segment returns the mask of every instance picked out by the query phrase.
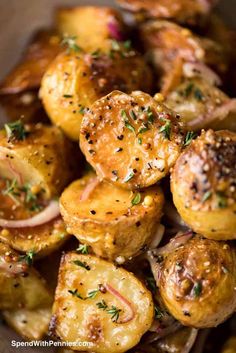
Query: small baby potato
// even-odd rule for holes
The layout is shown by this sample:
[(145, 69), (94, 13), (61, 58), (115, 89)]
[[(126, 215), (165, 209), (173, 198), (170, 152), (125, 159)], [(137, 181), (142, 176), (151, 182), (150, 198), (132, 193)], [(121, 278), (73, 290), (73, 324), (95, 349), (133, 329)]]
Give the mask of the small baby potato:
[(181, 23), (196, 24), (196, 22), (199, 22), (199, 18), (208, 15), (210, 11), (217, 1), (215, 0), (210, 0), (206, 2), (199, 0), (140, 0), (117, 0), (118, 4), (124, 9), (138, 14), (142, 14), (144, 18), (162, 18), (173, 19)]
[(59, 8), (56, 13), (56, 24), (58, 31), (62, 36), (75, 38), (77, 44), (83, 51), (92, 53), (98, 50), (98, 49), (106, 52), (110, 50), (112, 45), (112, 40), (116, 40), (121, 41), (124, 37), (124, 25), (120, 13), (113, 8), (107, 7), (85, 6), (78, 6), (80, 7), (63, 8)]
[(177, 161), (173, 169), (171, 177), (171, 187), (174, 203), (180, 215), (186, 224), (196, 232), (202, 234), (208, 238), (218, 240), (228, 240), (236, 238), (236, 186), (235, 188), (236, 172), (235, 164), (236, 160), (236, 134), (227, 130), (214, 132), (212, 129), (206, 132), (202, 132), (201, 136), (191, 143), (189, 147), (184, 151)]
[(3, 317), (7, 324), (12, 328), (22, 337), (27, 340), (40, 340), (45, 337), (48, 331), (50, 321), (51, 317), (51, 307), (43, 307), (41, 308), (37, 308), (33, 310), (26, 309), (6, 310), (2, 312)]
[(139, 91), (134, 92), (128, 95), (119, 91), (115, 91), (94, 103), (84, 117), (81, 128), (80, 146), (88, 161), (96, 171), (99, 178), (108, 180), (119, 186), (128, 189), (133, 189), (146, 187), (154, 184), (168, 174), (170, 169), (174, 164), (180, 153), (183, 145), (184, 135), (183, 126), (178, 120), (176, 114), (171, 111), (147, 94)]
[(42, 78), (48, 66), (51, 62), (58, 54), (62, 49), (60, 46), (60, 37), (53, 32), (45, 31), (39, 31), (34, 37), (32, 41), (29, 45), (24, 54), (22, 59), (13, 70), (9, 73), (0, 86), (0, 94), (15, 94), (24, 91), (39, 88)]
[[(117, 267), (113, 264), (90, 255), (80, 255), (74, 252), (70, 252), (63, 256), (60, 266), (58, 284), (56, 291), (51, 323), (51, 333), (61, 340), (67, 342), (81, 342), (86, 341), (92, 344), (86, 347), (86, 351), (90, 352), (103, 353), (111, 352), (116, 353), (120, 353), (125, 352), (137, 344), (143, 335), (151, 326), (154, 314), (154, 307), (151, 294), (146, 288), (132, 273)], [(83, 351), (85, 347), (77, 345), (72, 348), (77, 351)]]
[(68, 232), (76, 236), (81, 242), (91, 246), (96, 255), (113, 260), (123, 258), (124, 261), (131, 257), (139, 254), (145, 246), (149, 245), (157, 230), (162, 214), (162, 209), (164, 201), (164, 197), (160, 187), (155, 186), (136, 193), (116, 187), (106, 181), (100, 182), (94, 174), (89, 174), (71, 184), (62, 194), (60, 201), (60, 205), (61, 213), (66, 224)]
[(52, 122), (61, 128), (70, 139), (77, 141), (79, 138), (81, 121), (86, 110), (98, 99), (116, 89), (120, 89), (126, 92), (130, 92), (136, 89), (143, 89), (149, 93), (152, 79), (150, 70), (145, 63), (141, 56), (132, 50), (126, 49), (120, 44), (115, 51), (111, 51), (111, 55), (101, 54), (87, 54), (75, 55), (75, 53), (64, 53), (58, 56), (53, 62), (46, 73), (43, 79), (40, 94), (43, 104)]
[(182, 82), (169, 93), (166, 98), (165, 103), (170, 109), (174, 109), (181, 117), (181, 121), (183, 121), (189, 130), (199, 130), (203, 128), (211, 128), (215, 130), (227, 129), (229, 130), (236, 131), (236, 99), (231, 99), (215, 85), (208, 81), (207, 77), (203, 78), (199, 78), (187, 79), (183, 79)]
[(184, 325), (199, 328), (215, 327), (226, 320), (235, 311), (236, 307), (236, 252), (234, 246), (230, 246), (226, 243), (202, 238), (199, 236), (195, 236), (182, 246), (169, 254), (164, 260), (162, 266), (160, 282), (160, 294), (169, 312), (179, 321)]
[(19, 121), (8, 125), (5, 130), (0, 131), (0, 175), (2, 178), (15, 179), (19, 185), (28, 184), (43, 191), (45, 198), (49, 199), (60, 194), (62, 190), (70, 181), (74, 174), (74, 168), (76, 164), (76, 153), (71, 144), (64, 136), (62, 132), (56, 127), (48, 126), (40, 124), (34, 125), (24, 125)]
[(0, 309), (3, 310), (19, 309), (20, 308), (33, 309), (51, 304), (52, 300), (51, 296), (47, 288), (44, 280), (40, 276), (37, 271), (30, 267), (30, 255), (20, 255), (10, 249), (7, 245), (0, 242)]

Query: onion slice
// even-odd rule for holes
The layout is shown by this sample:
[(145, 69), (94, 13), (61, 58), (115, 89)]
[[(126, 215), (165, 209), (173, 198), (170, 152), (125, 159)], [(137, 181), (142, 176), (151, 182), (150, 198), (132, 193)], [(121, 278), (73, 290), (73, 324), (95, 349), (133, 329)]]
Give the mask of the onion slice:
[(127, 308), (128, 314), (124, 319), (118, 321), (117, 323), (119, 324), (123, 324), (129, 322), (134, 318), (135, 314), (135, 313), (130, 302), (118, 292), (118, 291), (108, 284), (105, 284), (105, 287), (108, 292), (114, 296)]
[(87, 184), (80, 197), (80, 201), (86, 201), (90, 196), (93, 191), (99, 183), (100, 182), (98, 178), (96, 177), (92, 179), (91, 179), (88, 184)]
[(219, 76), (212, 70), (204, 64), (199, 62), (186, 62), (183, 66), (183, 73), (185, 77), (190, 78), (197, 77), (201, 77), (208, 81), (210, 83), (214, 85), (220, 85), (222, 82)]
[(193, 346), (197, 338), (198, 332), (198, 330), (194, 328), (193, 329), (192, 327), (191, 332), (187, 341), (184, 347), (181, 351), (181, 353), (189, 353)]
[(41, 225), (49, 222), (59, 216), (60, 213), (58, 201), (54, 200), (51, 200), (49, 204), (43, 211), (28, 219), (20, 220), (12, 220), (0, 219), (0, 227), (7, 228), (23, 228), (40, 226)]

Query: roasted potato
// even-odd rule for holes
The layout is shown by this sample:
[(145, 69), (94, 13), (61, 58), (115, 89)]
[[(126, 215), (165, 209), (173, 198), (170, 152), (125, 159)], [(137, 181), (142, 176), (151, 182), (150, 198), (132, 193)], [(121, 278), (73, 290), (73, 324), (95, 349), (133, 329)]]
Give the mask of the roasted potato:
[(56, 13), (56, 24), (58, 31), (62, 36), (75, 38), (78, 46), (86, 52), (94, 52), (98, 50), (102, 50), (106, 52), (110, 50), (112, 46), (112, 40), (116, 40), (121, 41), (124, 37), (124, 25), (120, 13), (113, 8), (108, 7), (90, 6), (78, 6), (80, 7), (64, 8), (59, 8)]
[(212, 129), (206, 132), (202, 132), (201, 136), (191, 143), (182, 154), (177, 161), (173, 169), (171, 176), (171, 187), (174, 203), (180, 215), (186, 224), (190, 226), (194, 231), (204, 235), (205, 237), (217, 240), (236, 239), (236, 190), (235, 186), (236, 174), (235, 164), (236, 158), (236, 134), (227, 130), (214, 132)]
[(182, 246), (171, 252), (163, 261), (159, 284), (160, 294), (169, 312), (179, 321), (184, 325), (197, 328), (214, 327), (226, 320), (236, 309), (236, 251), (233, 245), (231, 247), (226, 243), (203, 238), (199, 236), (195, 236)]
[(30, 254), (25, 256), (23, 254), (22, 256), (10, 249), (7, 245), (0, 242), (0, 310), (7, 310), (23, 308), (30, 309), (34, 309), (38, 307), (51, 304), (52, 299), (45, 282), (40, 276), (37, 271), (30, 267), (29, 261), (31, 260)]
[(0, 85), (0, 94), (15, 94), (24, 91), (39, 88), (42, 77), (51, 61), (53, 60), (62, 49), (60, 46), (60, 37), (56, 34), (51, 31), (39, 31), (34, 37), (28, 48), (26, 50), (21, 61), (17, 65), (7, 76), (4, 80)]
[(72, 145), (64, 136), (58, 128), (40, 124), (23, 126), (19, 121), (15, 123), (7, 125), (5, 130), (0, 131), (0, 174), (2, 178), (15, 179), (21, 185), (28, 183), (31, 186), (36, 186), (42, 190), (45, 197), (49, 199), (60, 194), (63, 188), (66, 186), (73, 176), (76, 163), (76, 151), (72, 149)]
[(9, 326), (15, 330), (20, 336), (27, 340), (40, 340), (47, 334), (50, 320), (51, 318), (51, 307), (47, 307), (43, 308), (37, 308), (33, 310), (26, 309), (6, 310), (2, 312), (3, 317)]
[(194, 77), (196, 78), (183, 79), (182, 82), (169, 93), (166, 98), (165, 103), (170, 109), (174, 109), (181, 117), (181, 121), (183, 121), (189, 130), (199, 130), (203, 128), (211, 128), (216, 130), (227, 129), (234, 131), (236, 131), (236, 99), (231, 99), (221, 90), (214, 84), (205, 78), (199, 77)]
[(221, 353), (235, 353), (236, 349), (236, 338), (235, 336), (231, 336), (233, 337), (230, 337), (224, 345), (222, 349)]
[(126, 10), (142, 15), (141, 19), (142, 18), (162, 18), (173, 19), (178, 22), (191, 24), (195, 24), (202, 17), (208, 15), (210, 11), (217, 1), (213, 0), (206, 1), (196, 0), (175, 0), (173, 3), (173, 0), (117, 0), (119, 5)]
[[(62, 259), (59, 274), (58, 285), (56, 290), (55, 301), (53, 305), (53, 314), (51, 324), (51, 332), (63, 341), (70, 342), (79, 342), (88, 341), (91, 345), (85, 349), (90, 352), (103, 353), (110, 351), (114, 353), (125, 352), (137, 344), (142, 336), (151, 326), (154, 314), (154, 309), (151, 294), (137, 278), (131, 273), (110, 263), (90, 255), (82, 255), (72, 252), (65, 255)], [(84, 347), (78, 345), (72, 348), (78, 351), (83, 351)]]
[[(168, 174), (170, 169), (174, 164), (180, 153), (183, 145), (184, 135), (183, 126), (178, 120), (176, 114), (169, 110), (163, 105), (147, 94), (139, 91), (134, 92), (128, 95), (119, 91), (115, 91), (94, 103), (84, 117), (81, 127), (80, 146), (88, 161), (95, 169), (99, 178), (111, 181), (115, 184), (124, 188), (131, 189), (146, 187), (154, 184)], [(160, 98), (158, 94), (156, 98)]]
[(51, 64), (43, 79), (40, 94), (44, 106), (52, 122), (61, 128), (66, 134), (70, 138), (77, 141), (79, 138), (81, 121), (86, 110), (98, 99), (116, 89), (120, 89), (126, 92), (130, 92), (136, 89), (142, 89), (149, 92), (151, 85), (151, 73), (141, 56), (132, 50), (124, 48), (121, 43), (116, 49), (110, 53), (112, 55), (100, 54), (96, 55), (92, 54), (82, 54), (78, 56), (74, 53), (64, 53), (58, 56), (55, 61)]
[(158, 227), (162, 214), (162, 210), (164, 199), (161, 189), (157, 186), (141, 191), (137, 193), (116, 187), (104, 181), (100, 182), (94, 174), (90, 174), (74, 182), (64, 191), (60, 199), (60, 205), (61, 213), (66, 224), (68, 232), (75, 235), (81, 242), (91, 246), (96, 255), (113, 260), (123, 258), (125, 260), (140, 253), (145, 246), (149, 245)]

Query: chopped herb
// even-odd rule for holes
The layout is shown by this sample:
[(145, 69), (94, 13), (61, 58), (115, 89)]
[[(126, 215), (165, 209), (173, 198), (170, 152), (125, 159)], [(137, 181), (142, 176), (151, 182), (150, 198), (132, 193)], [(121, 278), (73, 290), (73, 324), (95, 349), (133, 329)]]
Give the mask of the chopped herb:
[(100, 292), (98, 288), (97, 290), (93, 290), (89, 292), (88, 291), (88, 295), (87, 298), (91, 299), (95, 298), (98, 293)]
[(209, 190), (210, 191), (205, 192), (202, 198), (202, 202), (204, 202), (211, 198), (212, 194), (213, 193)]
[(162, 133), (163, 133), (164, 137), (169, 140), (170, 140), (171, 128), (171, 121), (167, 119), (163, 118), (162, 120), (166, 123), (158, 130)]
[(80, 244), (78, 248), (77, 247), (76, 251), (83, 254), (88, 254), (89, 252), (89, 247), (88, 246), (84, 244)]
[(83, 115), (86, 113), (86, 107), (81, 107), (78, 112)]
[(131, 40), (126, 40), (123, 44), (125, 49), (130, 50), (132, 46), (132, 44)]
[(133, 109), (132, 111), (131, 109), (130, 114), (131, 118), (135, 120), (137, 119), (137, 117)]
[(164, 315), (163, 311), (156, 305), (155, 306), (155, 319), (161, 319)]
[(124, 180), (125, 183), (130, 181), (134, 176), (134, 172), (132, 171), (124, 178), (123, 182)]
[(193, 292), (195, 297), (199, 297), (201, 294), (202, 290), (202, 286), (201, 282), (196, 282), (193, 287)]
[(143, 133), (144, 133), (150, 129), (146, 126), (141, 127), (139, 128), (138, 133), (142, 134)]
[(74, 264), (83, 268), (87, 270), (88, 272), (90, 270), (90, 266), (85, 262), (83, 262), (79, 260), (76, 260), (72, 262), (74, 263)]
[(103, 311), (107, 310), (108, 307), (105, 301), (103, 300), (100, 302), (96, 303), (97, 307), (100, 309), (105, 310)]
[(76, 53), (82, 51), (82, 49), (81, 47), (77, 45), (76, 40), (77, 40), (77, 36), (65, 36), (62, 41), (61, 44), (62, 46), (67, 47), (67, 49), (69, 53), (74, 52)]
[(195, 137), (197, 136), (195, 132), (191, 131), (188, 131), (185, 137), (184, 144), (184, 146), (188, 146)]
[(188, 96), (192, 93), (194, 86), (194, 84), (193, 83), (189, 83), (187, 87), (186, 88), (183, 93), (184, 97), (187, 97), (185, 98), (190, 97)]
[(16, 196), (20, 196), (20, 192), (18, 190), (18, 186), (16, 178), (11, 181), (7, 180), (6, 183), (6, 189), (4, 190), (2, 190), (2, 194), (5, 195), (9, 196), (15, 203), (19, 205), (19, 202)]
[(65, 98), (73, 98), (73, 95), (65, 94), (62, 96)]
[(128, 121), (128, 117), (125, 110), (123, 108), (121, 111), (121, 117), (125, 120), (123, 121)]
[(32, 265), (34, 256), (35, 256), (35, 252), (33, 250), (28, 252), (24, 255), (20, 255), (19, 257), (19, 261), (23, 261), (26, 262), (27, 265), (30, 266)]
[(114, 306), (112, 306), (110, 310), (109, 308), (107, 311), (107, 313), (111, 315), (111, 318), (113, 322), (117, 322), (119, 318), (119, 315), (122, 310), (117, 308)]
[(127, 128), (134, 133), (135, 133), (135, 129), (134, 128), (129, 122), (125, 122), (125, 127)]
[(195, 88), (194, 93), (194, 97), (199, 101), (203, 101), (204, 96), (202, 92), (199, 88)]
[(150, 106), (147, 108), (148, 122), (152, 124), (153, 124), (154, 120), (154, 116)]
[(69, 293), (78, 298), (84, 300), (84, 299), (78, 291), (78, 289), (74, 289), (76, 290), (68, 290)]
[(139, 193), (137, 193), (134, 197), (131, 202), (133, 206), (136, 205), (138, 205), (141, 201), (141, 194)]
[(227, 206), (227, 200), (225, 196), (222, 192), (217, 192), (216, 195), (217, 193), (218, 203), (218, 207), (221, 208), (226, 208)]
[(92, 58), (96, 59), (97, 58), (100, 56), (101, 52), (101, 51), (102, 50), (98, 49), (96, 50), (91, 54)]
[(152, 277), (146, 277), (147, 285), (150, 290), (154, 293), (156, 293), (157, 289), (156, 282), (154, 278)]
[(7, 136), (8, 141), (21, 140), (25, 140), (27, 133), (25, 130), (24, 125), (21, 120), (17, 120), (16, 122), (10, 123), (4, 125)]
[(141, 145), (142, 145), (142, 138), (139, 137), (138, 140), (138, 144)]

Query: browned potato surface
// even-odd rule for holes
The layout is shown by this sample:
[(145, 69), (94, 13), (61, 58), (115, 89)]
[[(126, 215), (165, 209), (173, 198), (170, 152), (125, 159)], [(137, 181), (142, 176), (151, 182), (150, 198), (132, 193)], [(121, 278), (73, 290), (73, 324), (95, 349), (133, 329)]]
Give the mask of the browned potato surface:
[[(103, 353), (110, 351), (114, 353), (125, 352), (137, 344), (142, 336), (150, 327), (152, 323), (154, 312), (154, 308), (150, 292), (145, 287), (133, 274), (108, 262), (95, 257), (96, 256), (80, 255), (72, 252), (65, 255), (62, 259), (60, 268), (59, 277), (53, 308), (53, 315), (51, 325), (52, 332), (63, 341), (70, 342), (81, 342), (85, 341), (90, 342), (90, 346), (85, 349), (90, 352)], [(79, 345), (72, 348), (78, 351), (84, 351), (84, 347)]]
[(121, 259), (125, 260), (140, 253), (141, 250), (150, 243), (157, 230), (162, 214), (162, 210), (164, 199), (161, 189), (157, 186), (151, 187), (137, 193), (119, 188), (104, 181), (100, 182), (94, 174), (90, 174), (74, 182), (64, 191), (60, 199), (60, 209), (68, 231), (76, 236), (81, 242), (91, 246), (96, 255), (112, 260)]
[(16, 66), (8, 75), (0, 85), (0, 94), (15, 94), (27, 90), (38, 88), (40, 85), (42, 77), (51, 61), (56, 57), (58, 53), (62, 50), (60, 46), (60, 37), (54, 33), (49, 31), (39, 31), (34, 37), (28, 48), (26, 50), (21, 60)]
[(235, 336), (231, 336), (233, 337), (230, 337), (224, 345), (222, 349), (221, 353), (234, 353), (236, 350), (236, 338)]
[(160, 280), (160, 294), (169, 312), (179, 321), (184, 325), (198, 328), (215, 327), (224, 321), (235, 311), (236, 305), (236, 252), (234, 247), (222, 242), (202, 238), (198, 236), (195, 236), (184, 245), (178, 248), (167, 256), (163, 262)]
[(44, 106), (52, 122), (61, 128), (66, 134), (70, 138), (77, 141), (79, 138), (81, 121), (84, 113), (95, 101), (115, 89), (119, 89), (126, 92), (130, 92), (136, 89), (142, 89), (149, 92), (151, 87), (151, 74), (142, 57), (132, 50), (124, 48), (123, 44), (119, 44), (115, 51), (111, 51), (110, 55), (100, 54), (96, 55), (92, 54), (86, 54), (64, 53), (58, 56), (55, 61), (51, 64), (43, 79), (40, 94)]
[(185, 150), (175, 164), (171, 177), (171, 188), (175, 205), (182, 219), (195, 231), (209, 238), (220, 240), (236, 239), (236, 191), (235, 187), (236, 173), (235, 165), (236, 157), (236, 134), (227, 130), (214, 132), (212, 129), (206, 132), (203, 131), (201, 136), (191, 143), (189, 147)]
[(110, 94), (95, 102), (85, 116), (82, 123), (80, 141), (80, 146), (88, 161), (95, 169), (99, 178), (108, 180), (119, 186), (129, 189), (142, 188), (154, 184), (168, 174), (170, 169), (174, 164), (180, 153), (183, 145), (184, 135), (183, 126), (179, 122), (175, 113), (169, 110), (163, 105), (147, 94), (140, 91), (136, 91), (129, 95), (119, 91), (115, 91)]

